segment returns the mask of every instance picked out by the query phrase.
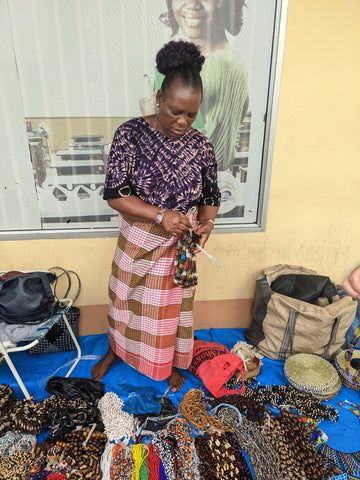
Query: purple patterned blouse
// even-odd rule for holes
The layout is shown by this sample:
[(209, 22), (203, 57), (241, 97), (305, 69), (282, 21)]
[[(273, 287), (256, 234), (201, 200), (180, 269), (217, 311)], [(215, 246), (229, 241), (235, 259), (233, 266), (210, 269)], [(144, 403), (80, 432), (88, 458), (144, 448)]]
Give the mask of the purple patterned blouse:
[(152, 205), (185, 213), (192, 207), (201, 205), (220, 206), (220, 193), (217, 183), (217, 167), (213, 147), (209, 140), (197, 130), (192, 128), (176, 140), (171, 140), (165, 135), (154, 128), (141, 116), (130, 120), (119, 126), (115, 133), (108, 159), (104, 193), (104, 199), (116, 198), (133, 195)]

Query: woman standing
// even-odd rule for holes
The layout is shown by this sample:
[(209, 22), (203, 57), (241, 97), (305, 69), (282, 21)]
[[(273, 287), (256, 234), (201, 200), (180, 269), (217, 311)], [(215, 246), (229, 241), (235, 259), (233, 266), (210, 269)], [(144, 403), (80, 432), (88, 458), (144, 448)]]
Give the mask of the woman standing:
[[(92, 377), (100, 381), (113, 363), (120, 358), (144, 374), (156, 380), (168, 379), (169, 386), (174, 391), (180, 390), (185, 379), (178, 369), (187, 369), (192, 361), (193, 338), (193, 302), (195, 287), (182, 288), (174, 282), (174, 264), (179, 236), (187, 233), (192, 226), (200, 236), (198, 243), (203, 248), (211, 232), (220, 202), (220, 194), (217, 183), (217, 170), (213, 147), (206, 137), (191, 126), (196, 117), (202, 98), (202, 85), (200, 74), (204, 59), (197, 47), (192, 43), (171, 41), (158, 52), (156, 59), (157, 69), (165, 76), (161, 89), (157, 93), (157, 113), (151, 116), (132, 119), (121, 125), (116, 131), (109, 156), (106, 177), (104, 195), (110, 206), (119, 212), (119, 238), (115, 253), (109, 285), (109, 297), (110, 309), (108, 319), (109, 348), (107, 354), (92, 368)], [(188, 217), (187, 212), (197, 208), (197, 219)]]

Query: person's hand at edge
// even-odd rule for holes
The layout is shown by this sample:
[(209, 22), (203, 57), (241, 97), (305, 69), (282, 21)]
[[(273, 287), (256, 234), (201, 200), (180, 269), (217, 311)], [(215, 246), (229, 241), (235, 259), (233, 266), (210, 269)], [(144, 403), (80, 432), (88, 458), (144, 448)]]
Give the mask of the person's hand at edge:
[(360, 265), (359, 265), (345, 278), (342, 284), (342, 285), (346, 292), (354, 298), (356, 299), (360, 299)]

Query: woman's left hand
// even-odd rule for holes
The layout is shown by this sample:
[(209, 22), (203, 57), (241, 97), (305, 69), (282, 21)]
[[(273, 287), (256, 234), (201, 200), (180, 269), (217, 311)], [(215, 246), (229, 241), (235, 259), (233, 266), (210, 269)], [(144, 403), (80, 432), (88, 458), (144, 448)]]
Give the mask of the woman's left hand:
[[(199, 224), (198, 228), (196, 229), (196, 233), (200, 235), (200, 239), (199, 239), (198, 243), (201, 248), (204, 248), (205, 244), (207, 241), (210, 235), (213, 228), (213, 224), (209, 221), (205, 221), (205, 222)], [(194, 252), (195, 254), (200, 252), (200, 250), (195, 248)]]

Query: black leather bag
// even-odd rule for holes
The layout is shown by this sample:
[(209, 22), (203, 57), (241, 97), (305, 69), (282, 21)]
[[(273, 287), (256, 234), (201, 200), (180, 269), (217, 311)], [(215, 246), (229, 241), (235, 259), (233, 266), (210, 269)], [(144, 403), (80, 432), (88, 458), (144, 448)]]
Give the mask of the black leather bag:
[(34, 324), (43, 322), (53, 315), (55, 308), (55, 299), (51, 285), (57, 278), (55, 274), (48, 272), (32, 272), (26, 273), (13, 271), (3, 274), (0, 278), (0, 320), (9, 324), (18, 324), (27, 323)]
[[(50, 271), (56, 270), (56, 283), (53, 289), (56, 297), (59, 297), (57, 291), (60, 287), (61, 298), (67, 298), (71, 290), (76, 290), (70, 297), (74, 296), (73, 300), (73, 304), (66, 313), (66, 317), (77, 340), (79, 341), (79, 329), (80, 309), (74, 305), (81, 291), (81, 282), (77, 273), (71, 270), (66, 270), (61, 267), (51, 267)], [(56, 353), (61, 352), (75, 350), (76, 346), (62, 317), (57, 324), (53, 326), (45, 336), (40, 340), (38, 344), (26, 351), (29, 354)], [(71, 281), (75, 278), (75, 282)]]

